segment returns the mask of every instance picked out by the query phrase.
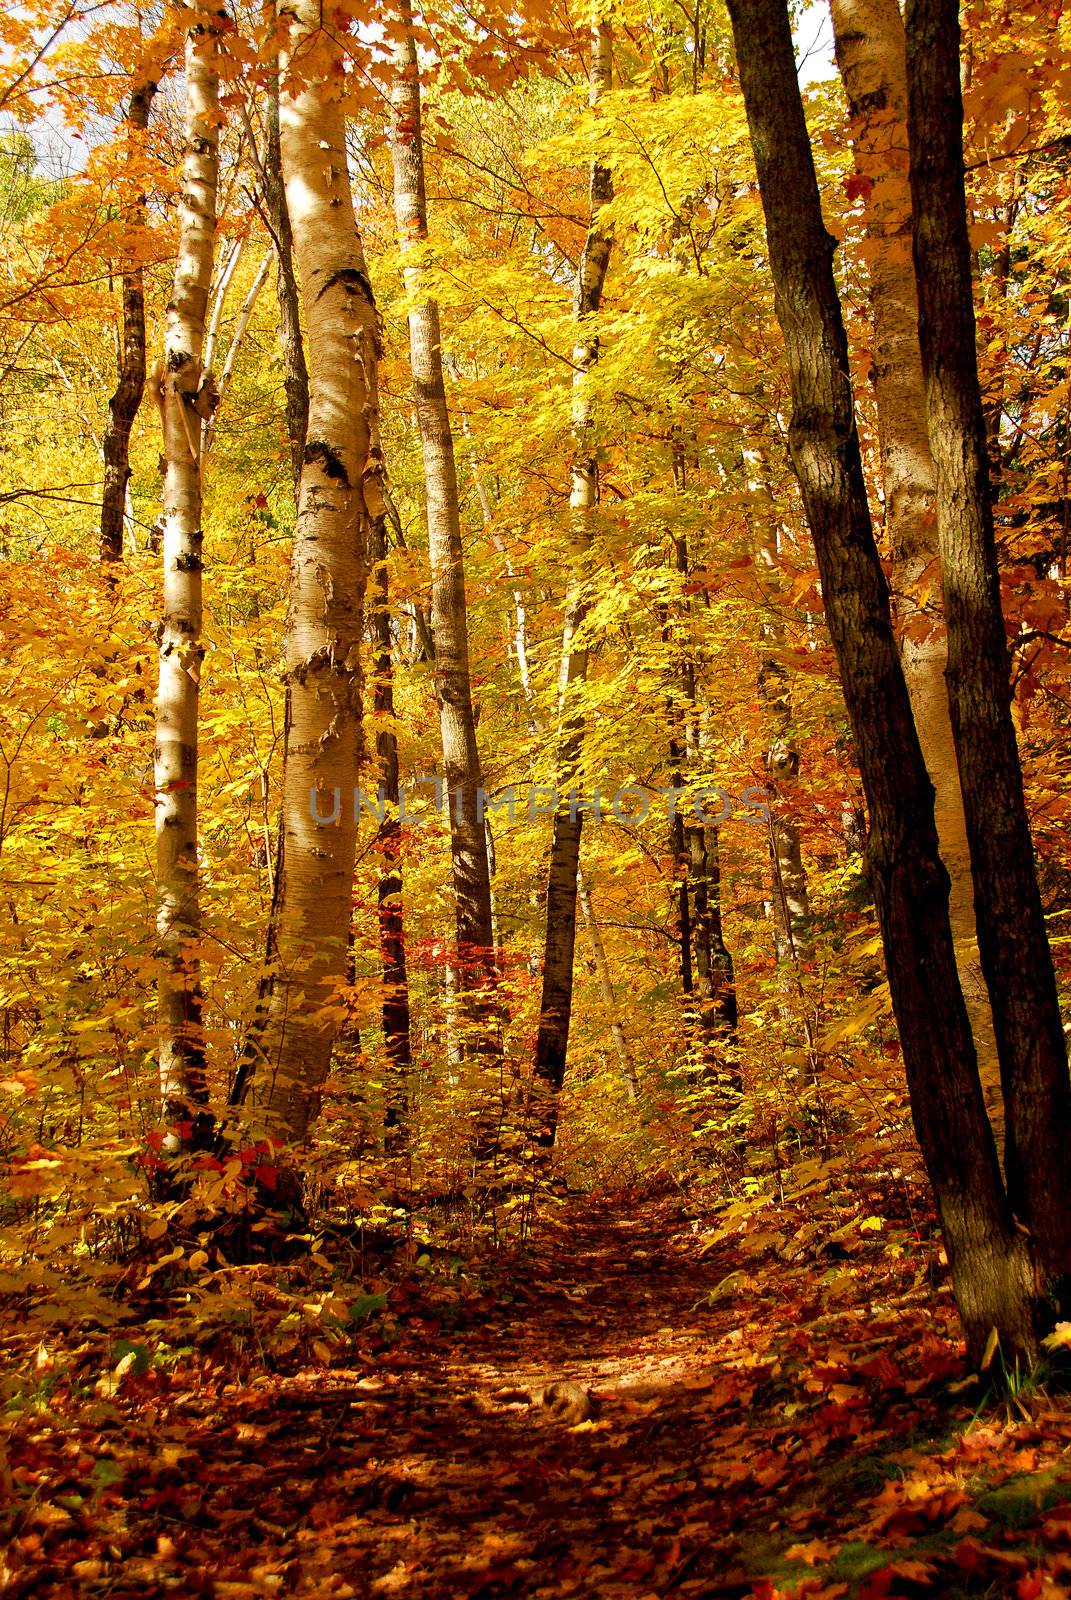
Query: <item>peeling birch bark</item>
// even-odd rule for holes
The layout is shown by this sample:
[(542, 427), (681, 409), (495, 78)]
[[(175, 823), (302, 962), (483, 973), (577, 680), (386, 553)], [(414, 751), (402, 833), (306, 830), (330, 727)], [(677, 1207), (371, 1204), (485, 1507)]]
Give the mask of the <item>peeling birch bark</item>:
[[(370, 521), (382, 510), (380, 451), (376, 410), (377, 319), (350, 193), (342, 102), (333, 89), (343, 70), (341, 47), (317, 0), (299, 0), (287, 17), (280, 111), (282, 164), (307, 328), (309, 407), (291, 571), (285, 662), (289, 710), (283, 777), (283, 839), (278, 887), (273, 979), (258, 1047), (255, 1082), (258, 1109), (271, 1135), (294, 1142), (305, 1137), (318, 1111), (334, 1039), (345, 1014), (340, 994), (346, 982), (356, 836), (352, 796), (361, 753), (361, 641)], [(300, 76), (288, 76), (288, 67), (299, 56)]]
[(160, 1092), (169, 1153), (204, 1143), (209, 1135), (198, 945), (200, 933), (197, 796), (199, 683), (204, 650), (201, 634), (202, 544), (201, 425), (212, 404), (215, 390), (205, 384), (201, 358), (213, 261), (218, 170), (218, 110), (217, 38), (208, 13), (191, 11), (185, 51), (186, 115), (183, 189), (180, 204), (180, 235), (173, 291), (167, 308), (161, 402), (164, 437), (163, 515), (162, 519), (163, 609), (159, 632), (159, 668), (154, 765), (159, 953), (164, 967), (158, 982)]

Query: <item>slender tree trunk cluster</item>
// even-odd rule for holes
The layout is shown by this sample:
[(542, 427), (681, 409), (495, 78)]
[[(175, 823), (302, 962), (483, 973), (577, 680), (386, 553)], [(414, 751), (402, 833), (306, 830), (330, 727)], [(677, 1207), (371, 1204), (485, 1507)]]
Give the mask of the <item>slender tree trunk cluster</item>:
[(907, 11), (907, 68), (913, 237), (928, 428), (933, 464), (948, 635), (948, 693), (971, 860), (981, 964), (990, 993), (1006, 1120), (1005, 1167), (1009, 1199), (1016, 1216), (1029, 1227), (1046, 1289), (1058, 1300), (1071, 1288), (1071, 1170), (1067, 1158), (1067, 1131), (1071, 1124), (1071, 1087), (1053, 966), (1044, 921), (1011, 706), (1010, 663), (1000, 596), (985, 422), (979, 383), (963, 163), (958, 5), (952, 0), (909, 0)]
[[(674, 806), (670, 827), (670, 845), (674, 869), (680, 974), (693, 1050), (697, 1053), (704, 1078), (714, 1083), (725, 1074), (726, 1058), (734, 1043), (738, 1013), (733, 959), (723, 936), (719, 829), (691, 820), (688, 800)], [(671, 781), (677, 790), (686, 790), (686, 780), (701, 760), (701, 739), (697, 673), (691, 645), (687, 640), (676, 652), (675, 683), (666, 704), (669, 727), (668, 753)], [(674, 624), (691, 632), (691, 608), (686, 589), (674, 617), (663, 611), (662, 636), (665, 645), (673, 643)], [(690, 573), (687, 535), (674, 533), (674, 567), (684, 587)], [(679, 439), (674, 442), (674, 484), (678, 494), (687, 492), (688, 455)], [(739, 1070), (730, 1062), (727, 1076), (734, 1090), (740, 1089)]]
[[(755, 568), (763, 591), (764, 616), (759, 628), (758, 688), (768, 742), (764, 755), (770, 795), (769, 845), (771, 869), (771, 904), (776, 956), (782, 967), (798, 973), (810, 955), (810, 903), (800, 826), (777, 800), (784, 798), (790, 806), (799, 775), (800, 755), (794, 732), (790, 675), (785, 660), (786, 638), (782, 613), (776, 528), (767, 526), (755, 538)], [(761, 492), (764, 485), (753, 482), (752, 491)]]
[[(884, 576), (867, 497), (844, 327), (784, 0), (728, 0), (793, 401), (788, 446), (811, 532), (868, 812), (866, 855), (919, 1144), (933, 1188), (970, 1355), (979, 1362), (997, 1334), (1007, 1362), (1031, 1359), (1071, 1295), (1071, 1179), (1066, 1158), (1071, 1086), (1012, 714), (1008, 647), (1000, 594), (989, 455), (1000, 442), (979, 390), (962, 140), (957, 0), (908, 0), (905, 27), (895, 0), (831, 0), (839, 62), (853, 118), (857, 175), (868, 188), (875, 385), (893, 596)], [(283, 54), (267, 87), (261, 211), (274, 246), (296, 518), (285, 647), (286, 699), (280, 833), (257, 1010), (232, 1095), (280, 1145), (307, 1138), (355, 982), (353, 896), (358, 820), (351, 797), (365, 764), (363, 651), (369, 638), (375, 767), (388, 806), (376, 839), (387, 1150), (403, 1149), (414, 1060), (402, 900), (400, 794), (386, 535), (391, 506), (378, 422), (379, 326), (355, 214), (346, 146), (343, 31), (315, 0), (297, 0), (280, 16)], [(246, 291), (219, 386), (208, 369), (242, 244), (221, 260), (211, 308), (219, 161), (221, 17), (183, 6), (185, 133), (177, 258), (162, 360), (154, 373), (163, 427), (163, 587), (155, 748), (160, 1096), (168, 1155), (208, 1148), (216, 1133), (209, 1108), (202, 1017), (197, 789), (202, 626), (202, 473), (218, 404), (272, 263), (266, 255)], [(434, 671), (449, 822), (456, 939), (446, 958), (450, 1083), (466, 1059), (480, 1068), (475, 1157), (496, 1152), (505, 1108), (492, 833), (485, 815), (471, 680), (460, 504), (437, 303), (427, 290), (428, 227), (419, 63), (409, 0), (398, 0), (387, 30), (392, 41), (391, 148), (432, 575), (431, 619), (415, 618)], [(588, 226), (575, 277), (569, 525), (575, 562), (565, 601), (555, 735), (558, 796), (547, 876), (546, 925), (531, 1101), (541, 1172), (555, 1142), (569, 1045), (578, 905), (618, 1062), (631, 1100), (641, 1093), (598, 920), (580, 867), (590, 560), (600, 488), (591, 391), (599, 350), (595, 328), (611, 256), (612, 172), (597, 156), (590, 165)], [(736, 980), (723, 929), (721, 835), (680, 809), (670, 825), (680, 977), (707, 1072), (742, 1085), (731, 1047), (737, 1023)], [(144, 294), (139, 267), (124, 272), (121, 365), (103, 444), (102, 559), (121, 560), (131, 432), (146, 381)], [(678, 791), (708, 763), (707, 710), (692, 643), (687, 536), (674, 530), (674, 559), (685, 599), (658, 609), (670, 663), (668, 759)], [(770, 604), (760, 630), (758, 690), (772, 788), (795, 784), (799, 761), (776, 588), (777, 544), (769, 529), (752, 534), (752, 554)], [(810, 905), (799, 828), (775, 811), (769, 835), (778, 959), (800, 972), (809, 955)], [(515, 606), (510, 629), (531, 731), (543, 729), (531, 686), (523, 591), (496, 531), (487, 486), (474, 474), (483, 520), (504, 557)], [(588, 104), (597, 108), (612, 87), (611, 25), (593, 25)], [(1005, 1130), (1003, 1170), (983, 1092), (982, 1071), (996, 1060)], [(144, 135), (156, 84), (136, 88), (125, 113), (131, 134)], [(287, 1156), (282, 1198), (300, 1201), (300, 1175)], [(939, 563), (944, 613), (930, 598)]]
[(370, 557), (372, 578), (373, 698), (377, 766), (386, 805), (377, 843), (382, 863), (377, 886), (380, 949), (383, 985), (381, 1012), (384, 1037), (389, 1064), (389, 1078), (385, 1117), (389, 1145), (401, 1147), (408, 1108), (408, 1084), (412, 1060), (401, 859), (402, 829), (398, 816), (400, 775), (394, 699), (390, 597), (387, 572), (386, 507), (370, 523)]
[(833, 0), (831, 8), (838, 61), (852, 117), (856, 172), (868, 187), (865, 225), (870, 243), (870, 304), (874, 332), (873, 383), (877, 408), (885, 513), (884, 526), (892, 562), (891, 579), (904, 672), (928, 772), (935, 788), (935, 812), (942, 857), (951, 878), (950, 913), (960, 978), (984, 1083), (995, 1079), (996, 1049), (989, 1003), (978, 956), (968, 842), (946, 688), (947, 642), (937, 569), (939, 557), (933, 464), (926, 421), (926, 403), (918, 329), (918, 307), (911, 253), (911, 200), (908, 175), (906, 37), (898, 0)]
[(1036, 1354), (1034, 1290), (1027, 1240), (1016, 1228), (1003, 1186), (957, 971), (948, 910), (948, 875), (940, 859), (931, 786), (917, 735), (891, 620), (889, 595), (871, 527), (850, 383), (847, 342), (832, 270), (833, 241), (826, 229), (797, 79), (790, 23), (784, 0), (730, 0), (729, 8), (765, 216), (777, 315), (785, 337), (794, 406), (788, 441), (816, 548), (826, 610), (854, 735), (870, 820), (867, 856), (919, 1142), (935, 1193), (970, 1354), (979, 1361), (992, 1329), (996, 1329), (1008, 1358)]
[(300, 296), (295, 274), (293, 233), (283, 177), (280, 126), (280, 93), (278, 71), (270, 75), (266, 99), (266, 120), (267, 136), (262, 178), (265, 204), (276, 257), (276, 277), (279, 314), (279, 333), (284, 365), (284, 385), (286, 400), (286, 431), (290, 443), (295, 492), (299, 489), (309, 411), (309, 383), (300, 318)]
[[(431, 627), (450, 833), (459, 980), (463, 997), (464, 1050), (499, 1073), (501, 1049), (495, 992), (497, 982), (490, 877), (484, 818), (480, 811), (481, 771), (471, 685), (464, 568), (455, 455), (445, 388), (441, 327), (437, 302), (426, 293), (420, 255), (428, 236), (419, 70), (408, 5), (397, 13), (391, 131), (395, 209), (406, 287), (411, 299), (408, 321), (415, 408), (422, 450), (432, 588)], [(493, 1095), (495, 1087), (490, 1081), (483, 1087)]]

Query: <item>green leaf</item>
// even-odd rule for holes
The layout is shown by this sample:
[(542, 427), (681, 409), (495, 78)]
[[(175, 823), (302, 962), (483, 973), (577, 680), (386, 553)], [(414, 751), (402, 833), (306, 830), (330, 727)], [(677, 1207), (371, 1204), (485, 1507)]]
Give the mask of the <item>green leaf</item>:
[(144, 1345), (125, 1340), (115, 1342), (113, 1349), (118, 1360), (132, 1354), (134, 1359), (125, 1370), (136, 1376), (142, 1376), (149, 1370), (152, 1360), (152, 1352)]
[(349, 1319), (351, 1323), (359, 1322), (380, 1311), (385, 1307), (388, 1297), (387, 1292), (375, 1294), (363, 1294), (357, 1297), (351, 1304), (349, 1308)]

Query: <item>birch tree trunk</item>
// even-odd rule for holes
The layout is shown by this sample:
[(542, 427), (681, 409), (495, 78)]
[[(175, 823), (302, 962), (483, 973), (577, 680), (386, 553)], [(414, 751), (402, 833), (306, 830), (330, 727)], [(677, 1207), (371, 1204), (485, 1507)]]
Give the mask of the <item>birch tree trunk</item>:
[(233, 241), (220, 263), (216, 282), (210, 296), (210, 305), (204, 342), (202, 359), (205, 370), (214, 373), (216, 355), (223, 314), (229, 290), (246, 250), (247, 238), (243, 237)]
[(204, 651), (201, 634), (202, 547), (201, 434), (203, 417), (211, 415), (212, 387), (205, 380), (201, 359), (213, 261), (218, 160), (216, 33), (208, 22), (194, 22), (192, 9), (185, 50), (186, 103), (184, 168), (178, 252), (172, 296), (167, 307), (162, 395), (164, 476), (162, 517), (163, 611), (158, 635), (159, 667), (154, 768), (158, 910), (158, 950), (164, 967), (158, 982), (160, 1089), (164, 1121), (171, 1129), (166, 1149), (201, 1145), (210, 1135), (197, 946), (200, 936), (197, 793), (199, 680)]
[[(564, 1083), (571, 1013), (582, 812), (566, 806), (555, 813), (547, 885), (547, 910), (543, 978), (533, 1084), (537, 1126), (535, 1140), (546, 1150), (553, 1146), (556, 1133), (559, 1096)], [(611, 235), (599, 212), (614, 198), (611, 171), (595, 161), (591, 165), (589, 226), (578, 267), (575, 292), (577, 335), (574, 351), (573, 425), (575, 448), (571, 478), (570, 511), (574, 549), (582, 562), (591, 545), (591, 515), (598, 501), (598, 465), (589, 440), (589, 402), (585, 377), (597, 359), (597, 342), (588, 321), (599, 308), (610, 256)], [(574, 642), (587, 610), (581, 571), (570, 588), (566, 601), (559, 689), (559, 746), (557, 768), (559, 789), (574, 785), (583, 742), (583, 722), (575, 703), (576, 688), (587, 679), (587, 650)], [(612, 83), (612, 37), (609, 25), (601, 22), (592, 31), (589, 103), (594, 107)]]
[(729, 0), (729, 10), (766, 223), (777, 315), (785, 339), (793, 402), (789, 444), (816, 550), (828, 624), (837, 658), (870, 815), (869, 865), (917, 1135), (934, 1190), (970, 1357), (979, 1362), (992, 1329), (999, 1333), (1006, 1362), (1031, 1361), (1037, 1352), (1036, 1300), (1027, 1242), (1014, 1225), (983, 1100), (969, 1025), (957, 974), (948, 911), (948, 876), (940, 860), (930, 784), (918, 739), (892, 627), (888, 593), (870, 521), (850, 384), (847, 342), (832, 269), (834, 242), (826, 230), (799, 88), (786, 0)]
[(1066, 1155), (1071, 1128), (1071, 1086), (1054, 972), (1038, 885), (1011, 704), (1010, 665), (1001, 603), (984, 416), (979, 384), (964, 178), (958, 0), (909, 0), (907, 11), (907, 66), (913, 241), (929, 437), (935, 472), (937, 514), (948, 628), (948, 691), (970, 851), (981, 960), (992, 1006), (1006, 1117), (1005, 1168), (1012, 1207), (1031, 1232), (1044, 1277), (1055, 1301), (1067, 1303), (1071, 1288), (1071, 1172)]
[[(299, 0), (288, 18), (280, 115), (283, 170), (308, 334), (309, 408), (291, 572), (285, 662), (289, 707), (283, 779), (283, 846), (276, 921), (275, 968), (256, 1066), (257, 1101), (270, 1134), (292, 1142), (304, 1137), (319, 1108), (319, 1094), (343, 1011), (339, 996), (346, 979), (356, 835), (353, 794), (360, 753), (360, 650), (370, 520), (382, 512), (375, 379), (378, 344), (375, 308), (355, 219), (346, 160), (344, 112), (337, 92), (325, 92), (342, 74), (342, 49), (317, 0)], [(300, 54), (300, 81), (286, 82), (286, 67)]]
[(891, 584), (895, 601), (903, 667), (924, 757), (935, 791), (935, 814), (942, 856), (951, 878), (950, 913), (959, 973), (983, 1079), (987, 1087), (995, 1079), (996, 1049), (991, 1013), (977, 948), (969, 851), (946, 689), (947, 639), (940, 603), (918, 599), (919, 584), (938, 557), (934, 476), (926, 423), (926, 399), (918, 337), (918, 307), (911, 256), (911, 201), (907, 167), (906, 39), (898, 0), (830, 0), (837, 58), (852, 117), (855, 171), (872, 185), (866, 203), (866, 230), (873, 247), (870, 257), (870, 302), (874, 336), (873, 379), (878, 416), (886, 528), (892, 562)]
[[(277, 70), (271, 74), (267, 95), (267, 138), (264, 159), (257, 167), (276, 259), (276, 280), (286, 400), (286, 423), (296, 506), (300, 505), (301, 476), (309, 409), (309, 384), (300, 319), (300, 298), (294, 269), (293, 238), (282, 173), (279, 120), (279, 78)], [(260, 977), (254, 1014), (228, 1100), (230, 1107), (243, 1105), (252, 1084), (274, 979), (278, 920), (285, 848), (284, 820), (280, 812), (271, 880), (271, 900), (265, 937), (265, 965)], [(283, 725), (283, 748), (285, 753), (291, 719), (291, 693), (288, 685), (285, 695)], [(249, 127), (250, 145), (255, 147), (255, 136)]]
[(283, 353), (287, 427), (296, 493), (299, 489), (309, 411), (309, 381), (300, 321), (300, 299), (294, 267), (293, 233), (283, 178), (280, 136), (280, 94), (278, 73), (273, 73), (268, 84), (266, 117), (267, 137), (263, 177), (264, 197), (276, 255), (281, 348)]
[[(128, 483), (130, 479), (129, 446), (131, 431), (143, 397), (146, 375), (146, 335), (143, 274), (141, 267), (132, 263), (122, 275), (122, 342), (117, 388), (109, 401), (108, 418), (103, 440), (104, 474), (101, 515), (101, 557), (105, 562), (122, 560), (124, 521)], [(150, 80), (132, 91), (124, 120), (133, 135), (144, 135), (157, 85)], [(135, 221), (143, 220), (145, 203), (142, 195), (136, 208)]]
[(203, 433), (202, 460), (207, 458), (214, 442), (219, 407), (225, 398), (239, 353), (260, 294), (267, 279), (272, 257), (270, 251), (263, 257), (243, 302), (228, 348), (226, 358), (218, 380), (217, 388), (218, 394), (216, 408), (211, 418), (206, 422)]
[(408, 5), (403, 3), (398, 12), (400, 35), (395, 46), (391, 128), (395, 208), (406, 286), (411, 299), (409, 322), (410, 356), (423, 461), (432, 585), (432, 630), (435, 648), (435, 675), (449, 812), (460, 987), (473, 1000), (467, 1020), (473, 1029), (472, 1054), (496, 1059), (500, 1055), (493, 999), (488, 1000), (496, 982), (490, 882), (484, 824), (478, 803), (481, 775), (471, 694), (464, 572), (454, 446), (445, 391), (438, 305), (424, 290), (420, 253), (428, 235), (425, 193), (419, 70)]

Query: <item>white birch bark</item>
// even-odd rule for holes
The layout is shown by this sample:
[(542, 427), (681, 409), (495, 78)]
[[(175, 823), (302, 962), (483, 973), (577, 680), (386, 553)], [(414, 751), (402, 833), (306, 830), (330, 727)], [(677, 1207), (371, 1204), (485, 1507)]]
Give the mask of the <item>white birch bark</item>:
[(218, 161), (216, 34), (207, 21), (194, 22), (192, 9), (185, 51), (186, 103), (184, 178), (180, 207), (180, 234), (173, 292), (167, 308), (161, 400), (164, 438), (164, 473), (162, 518), (163, 610), (158, 634), (159, 668), (154, 769), (158, 910), (158, 950), (164, 966), (158, 984), (160, 1089), (164, 1120), (172, 1127), (166, 1147), (172, 1152), (185, 1143), (199, 1144), (207, 1123), (200, 980), (196, 945), (200, 937), (197, 799), (199, 679), (204, 651), (201, 634), (202, 545), (201, 425), (214, 391), (203, 382), (202, 352), (213, 259)]
[[(424, 173), (419, 68), (408, 3), (397, 10), (391, 133), (395, 210), (406, 288), (410, 297), (409, 338), (416, 414), (422, 449), (432, 586), (432, 629), (445, 780), (448, 794), (460, 985), (463, 992), (488, 993), (496, 978), (490, 883), (484, 826), (477, 802), (481, 773), (471, 694), (464, 571), (454, 447), (445, 390), (438, 305), (425, 290), (420, 255), (428, 234)], [(475, 1054), (498, 1055), (497, 1031), (485, 1004), (473, 1015)]]
[[(288, 17), (280, 108), (282, 163), (307, 329), (309, 412), (291, 570), (285, 665), (290, 707), (283, 775), (283, 848), (276, 917), (275, 966), (255, 1071), (256, 1099), (270, 1134), (291, 1142), (304, 1137), (319, 1108), (319, 1095), (344, 1009), (339, 996), (346, 980), (356, 833), (352, 794), (359, 764), (361, 701), (360, 652), (370, 519), (382, 511), (375, 375), (378, 346), (376, 315), (352, 202), (345, 148), (345, 119), (337, 88), (343, 56), (333, 25), (316, 0), (298, 0)], [(291, 77), (286, 69), (299, 56), (300, 72)]]
[(212, 448), (219, 405), (221, 405), (232, 378), (235, 365), (258, 299), (267, 279), (272, 260), (272, 254), (270, 250), (264, 255), (244, 300), (227, 350), (227, 354), (218, 382), (218, 398), (216, 410), (205, 425), (202, 449), (202, 459), (206, 458)]
[(204, 342), (203, 363), (206, 370), (214, 371), (217, 346), (227, 294), (246, 248), (245, 237), (233, 241), (220, 265), (217, 282), (210, 296), (210, 306)]

